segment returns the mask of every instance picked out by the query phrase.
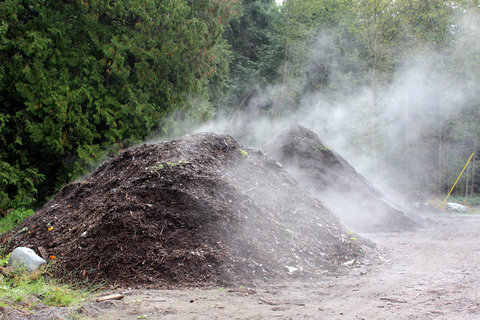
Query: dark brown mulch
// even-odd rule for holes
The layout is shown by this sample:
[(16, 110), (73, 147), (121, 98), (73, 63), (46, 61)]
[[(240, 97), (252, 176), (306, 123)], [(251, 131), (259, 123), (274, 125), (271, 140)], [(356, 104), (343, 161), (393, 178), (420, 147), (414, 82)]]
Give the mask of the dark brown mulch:
[[(3, 236), (3, 242), (11, 241), (10, 250), (17, 246), (44, 247), (49, 255), (56, 257), (55, 271), (58, 276), (67, 277), (72, 273), (76, 279), (97, 283), (103, 281), (124, 286), (158, 287), (176, 285), (192, 286), (197, 285), (240, 283), (245, 284), (297, 276), (314, 277), (344, 261), (363, 255), (367, 249), (358, 241), (351, 241), (336, 216), (320, 201), (299, 185), (291, 175), (262, 153), (240, 145), (231, 136), (201, 133), (166, 142), (144, 145), (124, 150), (113, 159), (106, 162), (82, 181), (68, 184), (46, 205), (10, 233)], [(17, 233), (26, 227), (29, 232)], [(299, 269), (294, 271), (286, 266)]]
[(418, 222), (413, 220), (400, 211), (390, 206), (383, 199), (385, 195), (360, 174), (340, 155), (330, 147), (325, 145), (314, 132), (300, 125), (296, 124), (278, 136), (262, 148), (268, 155), (282, 164), (286, 170), (290, 172), (300, 184), (309, 190), (337, 214), (344, 224), (359, 232), (398, 231), (415, 229), (421, 226)]

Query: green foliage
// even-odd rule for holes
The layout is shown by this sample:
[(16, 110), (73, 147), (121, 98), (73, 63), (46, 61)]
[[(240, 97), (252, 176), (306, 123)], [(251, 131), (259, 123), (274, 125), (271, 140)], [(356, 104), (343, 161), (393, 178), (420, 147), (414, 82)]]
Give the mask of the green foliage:
[[(275, 61), (277, 76), (277, 84), (282, 82), (278, 71), (282, 66), (286, 67), (284, 116), (288, 117), (308, 99), (310, 92), (334, 108), (340, 103), (349, 106), (342, 110), (353, 125), (342, 127), (340, 134), (347, 138), (343, 147), (348, 148), (353, 158), (362, 158), (362, 165), (376, 178), (382, 173), (400, 183), (418, 184), (423, 190), (444, 191), (457, 179), (453, 172), (460, 172), (466, 160), (478, 145), (480, 134), (478, 123), (480, 100), (478, 85), (478, 60), (480, 49), (478, 42), (479, 7), (467, 1), (455, 4), (439, 1), (389, 1), (385, 0), (339, 1), (284, 1), (281, 7), (282, 19), (276, 20), (276, 32), (265, 55), (266, 63)], [(328, 123), (329, 108), (325, 107), (324, 112), (315, 114), (323, 118), (316, 121)], [(391, 172), (406, 172), (408, 179), (401, 178)], [(460, 192), (466, 182), (465, 176), (457, 188)], [(281, 57), (280, 52), (287, 53), (283, 62)], [(276, 91), (273, 95), (279, 100), (280, 93)]]
[(357, 238), (351, 236), (354, 235), (354, 232), (351, 231), (350, 226), (350, 220), (348, 220), (346, 233), (347, 235), (347, 239), (352, 240), (357, 240)]
[(448, 202), (453, 202), (465, 205), (472, 206), (480, 206), (480, 196), (478, 196), (471, 198), (466, 198), (459, 196), (451, 196), (448, 198)]
[(10, 253), (6, 255), (4, 255), (3, 248), (0, 248), (3, 250), (0, 250), (1, 251), (0, 258), (0, 266), (2, 267), (6, 267), (8, 265), (8, 261), (10, 257), (11, 253)]
[[(30, 206), (35, 203), (37, 195), (37, 185), (45, 180), (45, 175), (40, 173), (38, 168), (34, 161), (36, 157), (35, 150), (30, 149), (28, 135), (24, 132), (17, 129), (23, 125), (23, 120), (20, 116), (12, 114), (8, 114), (7, 110), (14, 109), (7, 97), (0, 95), (0, 213), (10, 208), (26, 206)], [(3, 83), (0, 75), (0, 91)]]
[(150, 168), (154, 170), (160, 170), (164, 168), (164, 166), (161, 162), (157, 162), (157, 164), (151, 167)]
[[(358, 36), (354, 33), (358, 30), (353, 27), (353, 23), (360, 20), (354, 17), (359, 13), (354, 3), (348, 0), (336, 1), (291, 1), (289, 16), (289, 21), (285, 18), (277, 23), (278, 37), (276, 41), (279, 43), (277, 50), (285, 51), (285, 45), (288, 45), (286, 86), (287, 90), (287, 101), (285, 105), (297, 105), (304, 94), (321, 91), (331, 94), (339, 91), (343, 94), (346, 88), (351, 89), (356, 87), (344, 81), (361, 81), (365, 75), (362, 69), (364, 65), (359, 56), (359, 51)], [(287, 16), (288, 1), (285, 1), (282, 6), (283, 14)], [(342, 78), (342, 74), (348, 76)]]
[[(425, 190), (444, 191), (450, 187), (461, 162), (478, 147), (480, 98), (478, 86), (480, 56), (478, 6), (472, 2), (363, 0), (359, 1), (287, 0), (278, 6), (274, 0), (185, 0), (63, 1), (9, 0), (0, 4), (0, 211), (40, 204), (64, 185), (98, 165), (103, 159), (154, 135), (184, 134), (194, 126), (217, 115), (227, 117), (230, 125), (238, 110), (257, 107), (255, 116), (288, 117), (298, 111), (309, 97), (321, 97), (327, 107), (315, 121), (327, 123), (332, 109), (341, 102), (348, 106), (345, 111), (353, 124), (342, 128), (346, 146), (355, 158), (366, 157), (365, 163), (377, 176), (384, 167), (386, 172), (404, 172), (408, 179), (391, 178)], [(242, 125), (236, 137), (250, 138), (252, 130)], [(422, 79), (406, 80), (418, 77), (408, 72), (424, 68)], [(466, 178), (462, 178), (458, 191), (465, 187)], [(406, 136), (400, 141), (393, 130)], [(407, 136), (416, 138), (407, 143)]]
[(49, 278), (48, 274), (43, 269), (30, 274), (19, 271), (14, 271), (7, 268), (0, 275), (0, 297), (4, 306), (19, 307), (21, 302), (23, 306), (32, 309), (33, 309), (38, 302), (28, 303), (31, 297), (38, 297), (42, 303), (48, 306), (65, 307), (77, 304), (84, 300), (88, 294), (88, 290), (73, 289), (70, 285), (62, 284), (53, 278)]
[(179, 164), (171, 162), (167, 162), (167, 165), (171, 167), (172, 168), (173, 168), (179, 165)]
[(320, 145), (315, 145), (311, 147), (314, 149), (315, 153), (320, 154), (321, 152), (330, 151), (331, 149), (331, 147)]
[(288, 236), (291, 240), (295, 240), (297, 237), (296, 233), (293, 231), (289, 229), (284, 229), (284, 234)]
[(24, 160), (25, 166), (23, 166), (16, 160), (14, 165), (12, 165), (2, 159), (1, 150), (0, 153), (0, 212), (4, 211), (10, 208), (33, 205), (36, 201), (35, 197), (37, 194), (36, 184), (37, 185), (44, 180), (45, 176), (39, 173), (37, 168), (28, 165), (26, 160)]
[[(259, 93), (271, 80), (275, 79), (276, 70), (272, 73), (261, 73), (264, 52), (272, 45), (271, 40), (275, 33), (274, 20), (280, 15), (274, 0), (242, 0), (239, 17), (235, 19), (231, 20), (223, 35), (229, 45), (233, 58), (229, 66), (230, 70), (229, 74), (228, 83), (230, 91), (225, 101), (221, 100), (217, 102), (220, 107), (220, 102), (222, 103), (220, 112), (229, 112), (243, 104), (246, 105), (249, 99)], [(278, 67), (274, 65), (275, 70)]]
[(4, 234), (3, 233), (12, 229), (22, 222), (24, 220), (29, 217), (35, 213), (33, 210), (29, 209), (21, 208), (17, 208), (19, 209), (12, 209), (8, 211), (4, 217), (0, 219), (0, 234)]
[(286, 182), (292, 185), (296, 184), (295, 183), (294, 180), (287, 176), (285, 176), (285, 178)]
[(156, 165), (150, 167), (150, 169), (155, 170), (161, 170), (167, 167), (168, 168), (174, 168), (182, 164), (188, 164), (189, 162), (185, 160), (181, 160), (177, 162), (167, 162), (164, 164), (160, 162), (157, 162)]
[(208, 120), (213, 110), (209, 100), (223, 85), (230, 57), (222, 33), (230, 18), (236, 15), (236, 1), (138, 0), (88, 2), (77, 0), (67, 2), (58, 0), (46, 2), (31, 0), (14, 0), (0, 2), (0, 143), (9, 148), (0, 148), (0, 163), (2, 176), (0, 182), (0, 205), (3, 209), (20, 204), (32, 204), (36, 186), (42, 186), (41, 200), (58, 190), (60, 186), (97, 165), (104, 157), (141, 141), (153, 133), (171, 133), (182, 114), (187, 114), (191, 123)]

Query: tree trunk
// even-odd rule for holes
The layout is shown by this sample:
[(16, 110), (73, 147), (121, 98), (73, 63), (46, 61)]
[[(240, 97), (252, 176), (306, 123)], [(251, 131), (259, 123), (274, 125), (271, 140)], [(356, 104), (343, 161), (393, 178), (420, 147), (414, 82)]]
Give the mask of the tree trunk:
[[(331, 45), (329, 45), (329, 46), (326, 57), (324, 65), (324, 67), (321, 74), (322, 76), (322, 78), (320, 84), (320, 89), (323, 89), (324, 81), (326, 77), (328, 65), (330, 55), (331, 51)], [(334, 34), (332, 30), (332, 39), (334, 38)]]
[(474, 181), (475, 173), (475, 161), (476, 155), (477, 141), (475, 138), (474, 145), (474, 153), (472, 167), (472, 171), (471, 188), (471, 192), (470, 197), (473, 198)]
[(278, 103), (277, 106), (276, 114), (275, 118), (278, 123), (278, 119), (279, 120), (283, 106), (284, 95), (286, 82), (286, 78), (288, 61), (289, 35), (290, 13), (290, 9), (292, 0), (286, 0), (288, 1), (286, 18), (286, 31), (285, 50), (284, 63), (283, 78), (280, 98)]
[[(377, 167), (377, 147), (375, 127), (375, 116), (376, 94), (376, 79), (377, 55), (377, 1), (375, 0), (374, 3), (374, 16), (373, 14), (374, 22), (374, 34), (373, 38), (374, 44), (373, 61), (371, 83), (372, 96), (371, 103), (371, 110), (372, 114), (371, 117), (373, 137), (373, 148), (374, 162), (374, 166), (375, 178), (378, 174)], [(369, 116), (367, 113), (367, 117)]]
[(446, 181), (445, 182), (446, 186), (446, 190), (447, 192), (450, 190), (449, 185), (449, 154), (450, 144), (448, 140), (446, 143), (446, 147), (445, 164), (445, 177)]
[(469, 163), (467, 164), (466, 175), (465, 192), (464, 198), (466, 199), (468, 196), (469, 179), (469, 167), (468, 169)]
[(406, 189), (407, 195), (409, 191), (409, 98), (408, 85), (407, 83), (406, 92), (405, 106), (406, 114), (406, 130), (405, 151), (405, 175)]
[(440, 187), (441, 189), (442, 179), (442, 124), (440, 124), (439, 130), (438, 141), (439, 139), (438, 146), (438, 184)]
[[(440, 188), (441, 188), (442, 182), (441, 183), (442, 177), (442, 147), (443, 141), (442, 137), (443, 133), (443, 99), (440, 99), (439, 104), (439, 120), (438, 149), (438, 183)], [(440, 87), (442, 91), (443, 89), (443, 69), (442, 67), (440, 70), (440, 82), (441, 80)], [(446, 163), (445, 166), (445, 170), (447, 171), (448, 169)], [(442, 60), (442, 66), (443, 68), (443, 58)], [(447, 178), (448, 177), (448, 173), (446, 173)], [(447, 183), (447, 188), (448, 186), (448, 181)]]

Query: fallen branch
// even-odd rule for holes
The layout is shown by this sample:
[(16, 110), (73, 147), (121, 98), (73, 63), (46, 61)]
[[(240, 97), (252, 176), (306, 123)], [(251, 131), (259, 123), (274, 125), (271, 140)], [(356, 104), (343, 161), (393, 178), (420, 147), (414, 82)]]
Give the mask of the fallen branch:
[(169, 301), (165, 299), (162, 299), (158, 300), (142, 300), (145, 302), (165, 302)]
[(305, 304), (304, 303), (300, 303), (284, 302), (274, 302), (265, 300), (260, 298), (259, 301), (266, 303), (270, 305), (277, 305), (288, 304), (300, 306), (305, 306)]
[(407, 301), (405, 300), (400, 300), (393, 298), (380, 298), (380, 300), (384, 300), (392, 302), (401, 303), (407, 303)]
[(96, 302), (100, 302), (108, 300), (118, 300), (123, 298), (126, 296), (119, 294), (113, 294), (109, 295), (97, 298)]
[(233, 292), (250, 293), (256, 293), (256, 291), (252, 289), (243, 288), (239, 288), (237, 289), (229, 289), (228, 292)]

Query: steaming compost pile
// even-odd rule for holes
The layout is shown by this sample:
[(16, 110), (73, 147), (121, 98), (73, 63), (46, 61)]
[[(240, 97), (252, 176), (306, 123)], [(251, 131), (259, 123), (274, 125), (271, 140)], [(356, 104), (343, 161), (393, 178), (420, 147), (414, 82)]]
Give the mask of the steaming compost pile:
[(78, 280), (87, 279), (91, 282), (107, 281), (111, 284), (150, 287), (177, 285), (189, 286), (240, 282), (244, 284), (290, 277), (313, 277), (321, 274), (341, 263), (359, 257), (369, 251), (360, 241), (351, 240), (338, 219), (322, 202), (313, 196), (275, 162), (258, 151), (241, 146), (231, 136), (202, 133), (156, 144), (147, 144), (122, 151), (114, 158), (104, 163), (82, 181), (68, 184), (51, 201), (10, 233), (3, 236), (4, 243), (10, 240), (10, 250), (18, 246), (43, 247), (54, 262), (54, 271), (60, 276), (72, 273)]
[(392, 207), (382, 200), (383, 194), (365, 178), (361, 175), (342, 157), (330, 147), (326, 146), (314, 132), (298, 124), (293, 126), (278, 136), (262, 148), (271, 157), (282, 164), (286, 170), (292, 174), (298, 182), (325, 203), (333, 212), (337, 214), (343, 223), (358, 232), (367, 232), (411, 230), (421, 226), (418, 222), (411, 219), (402, 212)]

